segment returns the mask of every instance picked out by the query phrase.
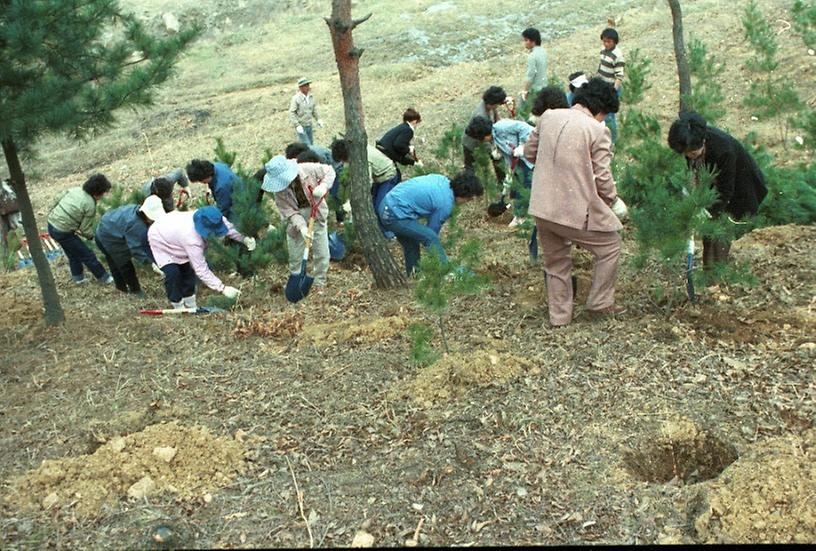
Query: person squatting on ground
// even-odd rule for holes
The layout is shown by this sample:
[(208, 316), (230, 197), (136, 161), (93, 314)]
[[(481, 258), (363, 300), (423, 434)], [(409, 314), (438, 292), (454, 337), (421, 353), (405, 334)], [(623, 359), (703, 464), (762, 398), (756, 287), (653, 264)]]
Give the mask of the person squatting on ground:
[(174, 309), (186, 308), (191, 309), (197, 308), (196, 291), (196, 277), (209, 288), (231, 299), (237, 298), (240, 293), (238, 289), (224, 284), (210, 269), (205, 258), (206, 242), (211, 236), (228, 238), (244, 244), (250, 252), (255, 249), (256, 243), (254, 238), (242, 236), (215, 206), (209, 206), (193, 211), (168, 213), (152, 224), (148, 231), (148, 239), (155, 262), (164, 274), (164, 283), (167, 296)]
[[(767, 193), (764, 175), (754, 159), (745, 149), (740, 142), (720, 129), (708, 125), (704, 118), (696, 112), (685, 112), (669, 127), (668, 144), (676, 152), (685, 156), (689, 166), (694, 172), (694, 186), (698, 183), (700, 170), (704, 167), (715, 174), (712, 185), (717, 190), (717, 199), (709, 209), (711, 216), (718, 217), (727, 212), (735, 223), (747, 215), (755, 215)], [(710, 270), (715, 264), (728, 262), (731, 241), (724, 239), (703, 238), (703, 259), (704, 269)]]
[(217, 207), (226, 219), (231, 220), (233, 202), (232, 195), (237, 177), (228, 164), (219, 162), (213, 163), (209, 161), (194, 159), (187, 165), (186, 172), (190, 181), (203, 183), (207, 185)]
[(111, 182), (102, 174), (94, 174), (80, 187), (70, 188), (59, 195), (47, 218), (47, 227), (49, 235), (61, 246), (68, 260), (72, 278), (75, 283), (86, 283), (83, 266), (88, 268), (97, 280), (101, 283), (109, 284), (114, 282), (113, 277), (109, 274), (93, 252), (80, 238), (93, 240), (93, 229), (97, 201), (111, 189)]
[[(513, 103), (512, 98), (508, 98), (504, 89), (498, 86), (490, 86), (484, 93), (481, 100), (472, 113), (472, 117), (483, 117), (495, 123), (502, 118), (498, 108), (503, 105), (507, 105), (511, 110)], [(464, 168), (469, 171), (474, 169), (476, 151), (484, 146), (484, 141), (475, 139), (464, 133), (462, 140), (464, 163)], [(497, 181), (502, 182), (506, 176), (500, 152), (493, 146), (490, 150), (490, 154)]]
[(522, 33), (522, 45), (528, 52), (528, 56), (524, 84), (520, 94), (522, 102), (526, 102), (529, 95), (534, 95), (541, 89), (547, 86), (547, 53), (541, 46), (541, 33), (536, 29), (531, 27), (526, 29)]
[(154, 178), (144, 183), (142, 187), (142, 192), (145, 197), (152, 195), (159, 197), (162, 201), (165, 212), (170, 212), (176, 209), (176, 203), (173, 196), (175, 185), (177, 185), (181, 188), (179, 196), (179, 205), (191, 199), (190, 195), (189, 180), (184, 170), (179, 168), (163, 176)]
[(133, 294), (140, 298), (144, 297), (132, 260), (136, 260), (143, 264), (152, 264), (154, 271), (163, 274), (155, 264), (148, 242), (148, 228), (155, 221), (166, 215), (161, 199), (154, 195), (149, 195), (141, 205), (127, 204), (110, 211), (103, 215), (96, 228), (95, 241), (106, 260), (117, 289), (123, 292)]
[(574, 242), (589, 251), (596, 259), (586, 308), (592, 315), (617, 313), (622, 310), (615, 305), (615, 286), (621, 241), (618, 231), (623, 227), (618, 216), (625, 216), (625, 206), (618, 196), (610, 165), (612, 157), (610, 132), (602, 122), (608, 113), (618, 111), (619, 101), (612, 86), (597, 77), (576, 92), (575, 105), (569, 109), (554, 109), (546, 111), (539, 119), (536, 131), (525, 145), (524, 153), (527, 160), (535, 163), (529, 213), (536, 219), (545, 268), (550, 321), (553, 326), (564, 326), (572, 321), (574, 291), (571, 279), (572, 264), (571, 249)]
[(312, 238), (312, 248), (313, 258), (312, 267), (315, 287), (326, 287), (330, 259), (327, 224), (328, 207), (323, 199), (329, 192), (335, 180), (335, 172), (331, 166), (317, 163), (298, 163), (279, 154), (265, 164), (266, 172), (262, 186), (263, 191), (274, 194), (274, 199), (282, 220), (287, 221), (287, 241), (290, 273), (294, 275), (300, 274), (303, 255), (309, 230), (308, 223), (313, 206), (317, 205)]
[[(430, 174), (409, 179), (399, 184), (385, 196), (377, 213), (385, 229), (395, 234), (404, 252), (406, 273), (411, 276), (415, 271), (420, 259), (420, 245), (438, 254), (443, 262), (447, 262), (447, 257), (439, 238), (441, 227), (451, 215), (455, 204), (461, 204), (483, 194), (482, 184), (472, 171), (463, 171), (451, 180), (440, 174)], [(427, 225), (420, 223), (418, 218), (427, 218)]]
[[(622, 91), (622, 84), (625, 73), (625, 62), (623, 53), (619, 46), (619, 35), (615, 29), (611, 28), (606, 28), (600, 35), (602, 46), (597, 74), (601, 79), (613, 85), (617, 95), (620, 99)], [(614, 113), (609, 113), (604, 122), (610, 129), (612, 141), (615, 142), (617, 137), (617, 125), (616, 118)]]
[(288, 112), (290, 121), (294, 127), (298, 141), (310, 146), (314, 144), (313, 133), (313, 125), (316, 124), (321, 128), (324, 126), (322, 121), (318, 116), (315, 99), (311, 92), (311, 80), (307, 78), (302, 78), (297, 82), (298, 91), (291, 99)]
[(376, 141), (376, 147), (394, 162), (408, 166), (415, 165), (422, 169), (423, 163), (417, 158), (415, 148), (411, 143), (417, 126), (422, 120), (419, 112), (412, 108), (407, 108), (403, 114), (403, 123), (392, 128), (385, 133), (380, 139)]

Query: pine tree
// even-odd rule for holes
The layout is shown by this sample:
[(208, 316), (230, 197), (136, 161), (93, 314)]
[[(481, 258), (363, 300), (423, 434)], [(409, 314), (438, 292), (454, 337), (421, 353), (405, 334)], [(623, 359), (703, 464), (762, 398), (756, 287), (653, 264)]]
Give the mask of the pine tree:
[(808, 3), (801, 0), (796, 0), (792, 8), (793, 24), (794, 29), (801, 37), (807, 48), (816, 48), (816, 3), (812, 0)]
[(115, 121), (114, 114), (118, 108), (148, 106), (153, 102), (155, 87), (168, 79), (179, 56), (198, 32), (192, 27), (168, 38), (160, 39), (149, 35), (134, 15), (123, 12), (116, 0), (86, 0), (80, 3), (61, 0), (0, 0), (0, 139), (12, 182), (20, 204), (25, 232), (37, 272), (44, 304), (46, 324), (60, 324), (64, 318), (53, 276), (38, 237), (39, 233), (20, 158), (33, 151), (39, 138), (48, 133), (63, 133), (80, 138), (92, 137), (96, 131), (110, 127)]
[(720, 63), (713, 54), (709, 54), (705, 43), (697, 39), (691, 39), (688, 46), (687, 55), (692, 82), (692, 91), (687, 100), (688, 109), (701, 114), (709, 124), (714, 124), (724, 116), (726, 112), (723, 106), (725, 97), (718, 79), (724, 69), (724, 64)]

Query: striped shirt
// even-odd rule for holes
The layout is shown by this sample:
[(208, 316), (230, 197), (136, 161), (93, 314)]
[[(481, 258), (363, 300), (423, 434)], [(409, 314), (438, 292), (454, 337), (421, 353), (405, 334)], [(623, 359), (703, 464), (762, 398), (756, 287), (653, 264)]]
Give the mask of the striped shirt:
[(617, 45), (612, 51), (604, 49), (600, 51), (600, 61), (598, 69), (598, 76), (607, 82), (614, 84), (616, 80), (622, 81), (624, 77), (624, 72), (625, 62), (623, 53)]

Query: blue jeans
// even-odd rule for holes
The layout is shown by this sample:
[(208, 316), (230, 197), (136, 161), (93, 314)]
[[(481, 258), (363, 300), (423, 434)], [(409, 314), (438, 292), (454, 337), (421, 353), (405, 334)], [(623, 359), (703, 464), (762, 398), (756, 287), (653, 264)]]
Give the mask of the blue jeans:
[(84, 277), (84, 265), (88, 268), (97, 279), (101, 280), (107, 278), (109, 274), (90, 248), (73, 232), (64, 232), (56, 229), (50, 224), (47, 225), (48, 233), (55, 241), (59, 243), (68, 259), (70, 270), (72, 277), (75, 281), (81, 281)]
[(313, 145), (313, 130), (312, 126), (303, 126), (304, 132), (302, 133), (297, 132), (298, 141), (299, 141), (309, 146)]
[[(614, 143), (616, 140), (618, 132), (615, 113), (608, 113), (604, 120), (604, 122), (609, 129), (610, 129), (612, 142)], [(620, 98), (622, 93), (622, 86), (616, 91), (618, 98)]]
[(171, 303), (179, 303), (185, 298), (195, 295), (196, 285), (196, 276), (190, 262), (182, 264), (167, 264), (161, 268), (165, 275), (165, 279), (164, 283), (167, 296)]
[(406, 272), (409, 276), (413, 274), (420, 260), (420, 245), (432, 250), (444, 262), (449, 261), (437, 234), (430, 228), (414, 219), (390, 219), (386, 216), (383, 225), (386, 231), (394, 232), (404, 252)]

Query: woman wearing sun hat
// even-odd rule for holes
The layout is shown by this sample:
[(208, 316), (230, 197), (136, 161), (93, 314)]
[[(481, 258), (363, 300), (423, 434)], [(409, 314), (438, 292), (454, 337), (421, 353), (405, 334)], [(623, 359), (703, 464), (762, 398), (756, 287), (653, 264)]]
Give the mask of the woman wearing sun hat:
[(181, 212), (175, 211), (167, 214), (153, 224), (148, 231), (149, 243), (157, 265), (165, 275), (165, 289), (173, 308), (197, 308), (195, 286), (197, 277), (209, 288), (221, 293), (232, 300), (241, 293), (238, 289), (226, 285), (210, 270), (204, 254), (209, 236), (229, 238), (242, 243), (251, 251), (255, 249), (255, 239), (240, 234), (222, 215), (217, 207), (209, 206), (190, 212)]
[(328, 207), (323, 199), (331, 188), (335, 180), (335, 171), (331, 166), (317, 163), (298, 163), (293, 159), (287, 159), (280, 154), (265, 164), (266, 172), (262, 186), (262, 190), (274, 194), (274, 199), (282, 219), (288, 221), (287, 239), (290, 273), (299, 275), (308, 229), (308, 221), (311, 215), (313, 204), (316, 208), (312, 245), (314, 286), (325, 287), (330, 258), (327, 225)]

